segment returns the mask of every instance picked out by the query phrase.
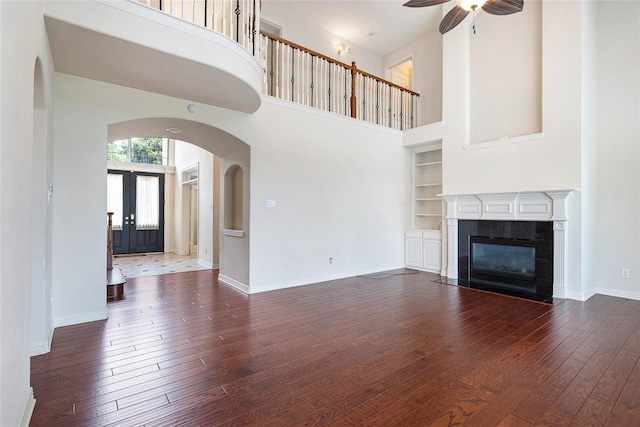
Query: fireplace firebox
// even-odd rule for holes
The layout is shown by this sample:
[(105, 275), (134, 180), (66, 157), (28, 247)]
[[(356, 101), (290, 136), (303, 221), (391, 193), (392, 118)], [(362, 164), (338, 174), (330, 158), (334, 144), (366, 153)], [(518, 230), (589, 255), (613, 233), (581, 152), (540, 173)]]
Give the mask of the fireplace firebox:
[(553, 292), (553, 230), (551, 222), (539, 221), (505, 221), (461, 220), (459, 224), (458, 247), (458, 285), (491, 291), (546, 302), (551, 301)]
[(503, 285), (511, 283), (518, 288), (535, 288), (535, 242), (520, 241), (509, 239), (494, 239), (475, 236), (470, 236), (470, 261), (469, 272), (470, 280), (487, 284), (499, 284)]

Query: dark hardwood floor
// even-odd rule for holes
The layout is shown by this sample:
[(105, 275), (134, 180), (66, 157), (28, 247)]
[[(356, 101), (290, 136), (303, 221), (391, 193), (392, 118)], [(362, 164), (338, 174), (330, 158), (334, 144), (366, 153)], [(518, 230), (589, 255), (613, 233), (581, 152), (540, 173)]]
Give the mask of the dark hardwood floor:
[(109, 320), (57, 328), (50, 353), (32, 358), (31, 379), (37, 402), (30, 426), (229, 426), (248, 425), (271, 426), (549, 426), (639, 426), (640, 418), (640, 301), (598, 295), (585, 302), (568, 300), (550, 305), (432, 282), (437, 276), (426, 273), (353, 278), (248, 296), (218, 281), (216, 271), (200, 271), (128, 280), (123, 299), (108, 302)]

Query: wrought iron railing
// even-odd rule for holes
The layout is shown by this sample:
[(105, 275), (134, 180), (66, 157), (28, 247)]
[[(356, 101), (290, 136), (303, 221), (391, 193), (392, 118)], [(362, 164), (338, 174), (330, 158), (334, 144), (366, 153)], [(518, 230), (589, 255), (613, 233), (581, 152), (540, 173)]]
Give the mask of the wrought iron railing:
[(168, 14), (210, 29), (216, 32), (227, 36), (241, 45), (255, 56), (259, 53), (257, 44), (260, 6), (260, 0), (132, 0), (162, 11)]
[(419, 94), (358, 69), (355, 62), (349, 65), (281, 38), (262, 32), (258, 33), (260, 9), (260, 0), (132, 0), (225, 35), (238, 43), (260, 60), (264, 71), (263, 93), (279, 98), (400, 130), (409, 129), (418, 126)]
[(401, 130), (416, 127), (419, 101), (419, 94), (358, 69), (355, 62), (349, 65), (281, 38), (262, 32), (260, 32), (260, 58), (265, 76), (263, 87), (263, 93), (279, 98)]

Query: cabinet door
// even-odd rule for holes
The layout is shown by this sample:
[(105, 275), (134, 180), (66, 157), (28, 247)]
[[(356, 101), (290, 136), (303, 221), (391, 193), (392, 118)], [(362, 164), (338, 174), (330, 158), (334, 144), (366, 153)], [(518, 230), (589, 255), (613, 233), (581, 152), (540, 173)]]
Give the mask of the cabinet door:
[(427, 270), (439, 273), (441, 266), (441, 241), (437, 240), (425, 239), (423, 242), (423, 268), (427, 269)]
[(413, 267), (422, 268), (422, 251), (423, 250), (422, 239), (416, 238), (405, 238), (405, 265), (409, 267)]

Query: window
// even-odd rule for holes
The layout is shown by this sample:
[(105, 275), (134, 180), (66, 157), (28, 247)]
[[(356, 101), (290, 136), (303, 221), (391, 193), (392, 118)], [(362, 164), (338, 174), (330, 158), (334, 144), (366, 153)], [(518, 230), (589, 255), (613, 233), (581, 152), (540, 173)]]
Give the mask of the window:
[(166, 138), (154, 137), (140, 137), (114, 141), (108, 144), (107, 155), (107, 159), (115, 161), (124, 162), (143, 163), (147, 164), (164, 165), (168, 164), (168, 141)]
[(123, 174), (107, 174), (107, 211), (114, 213), (112, 220), (112, 230), (122, 230), (123, 220)]

